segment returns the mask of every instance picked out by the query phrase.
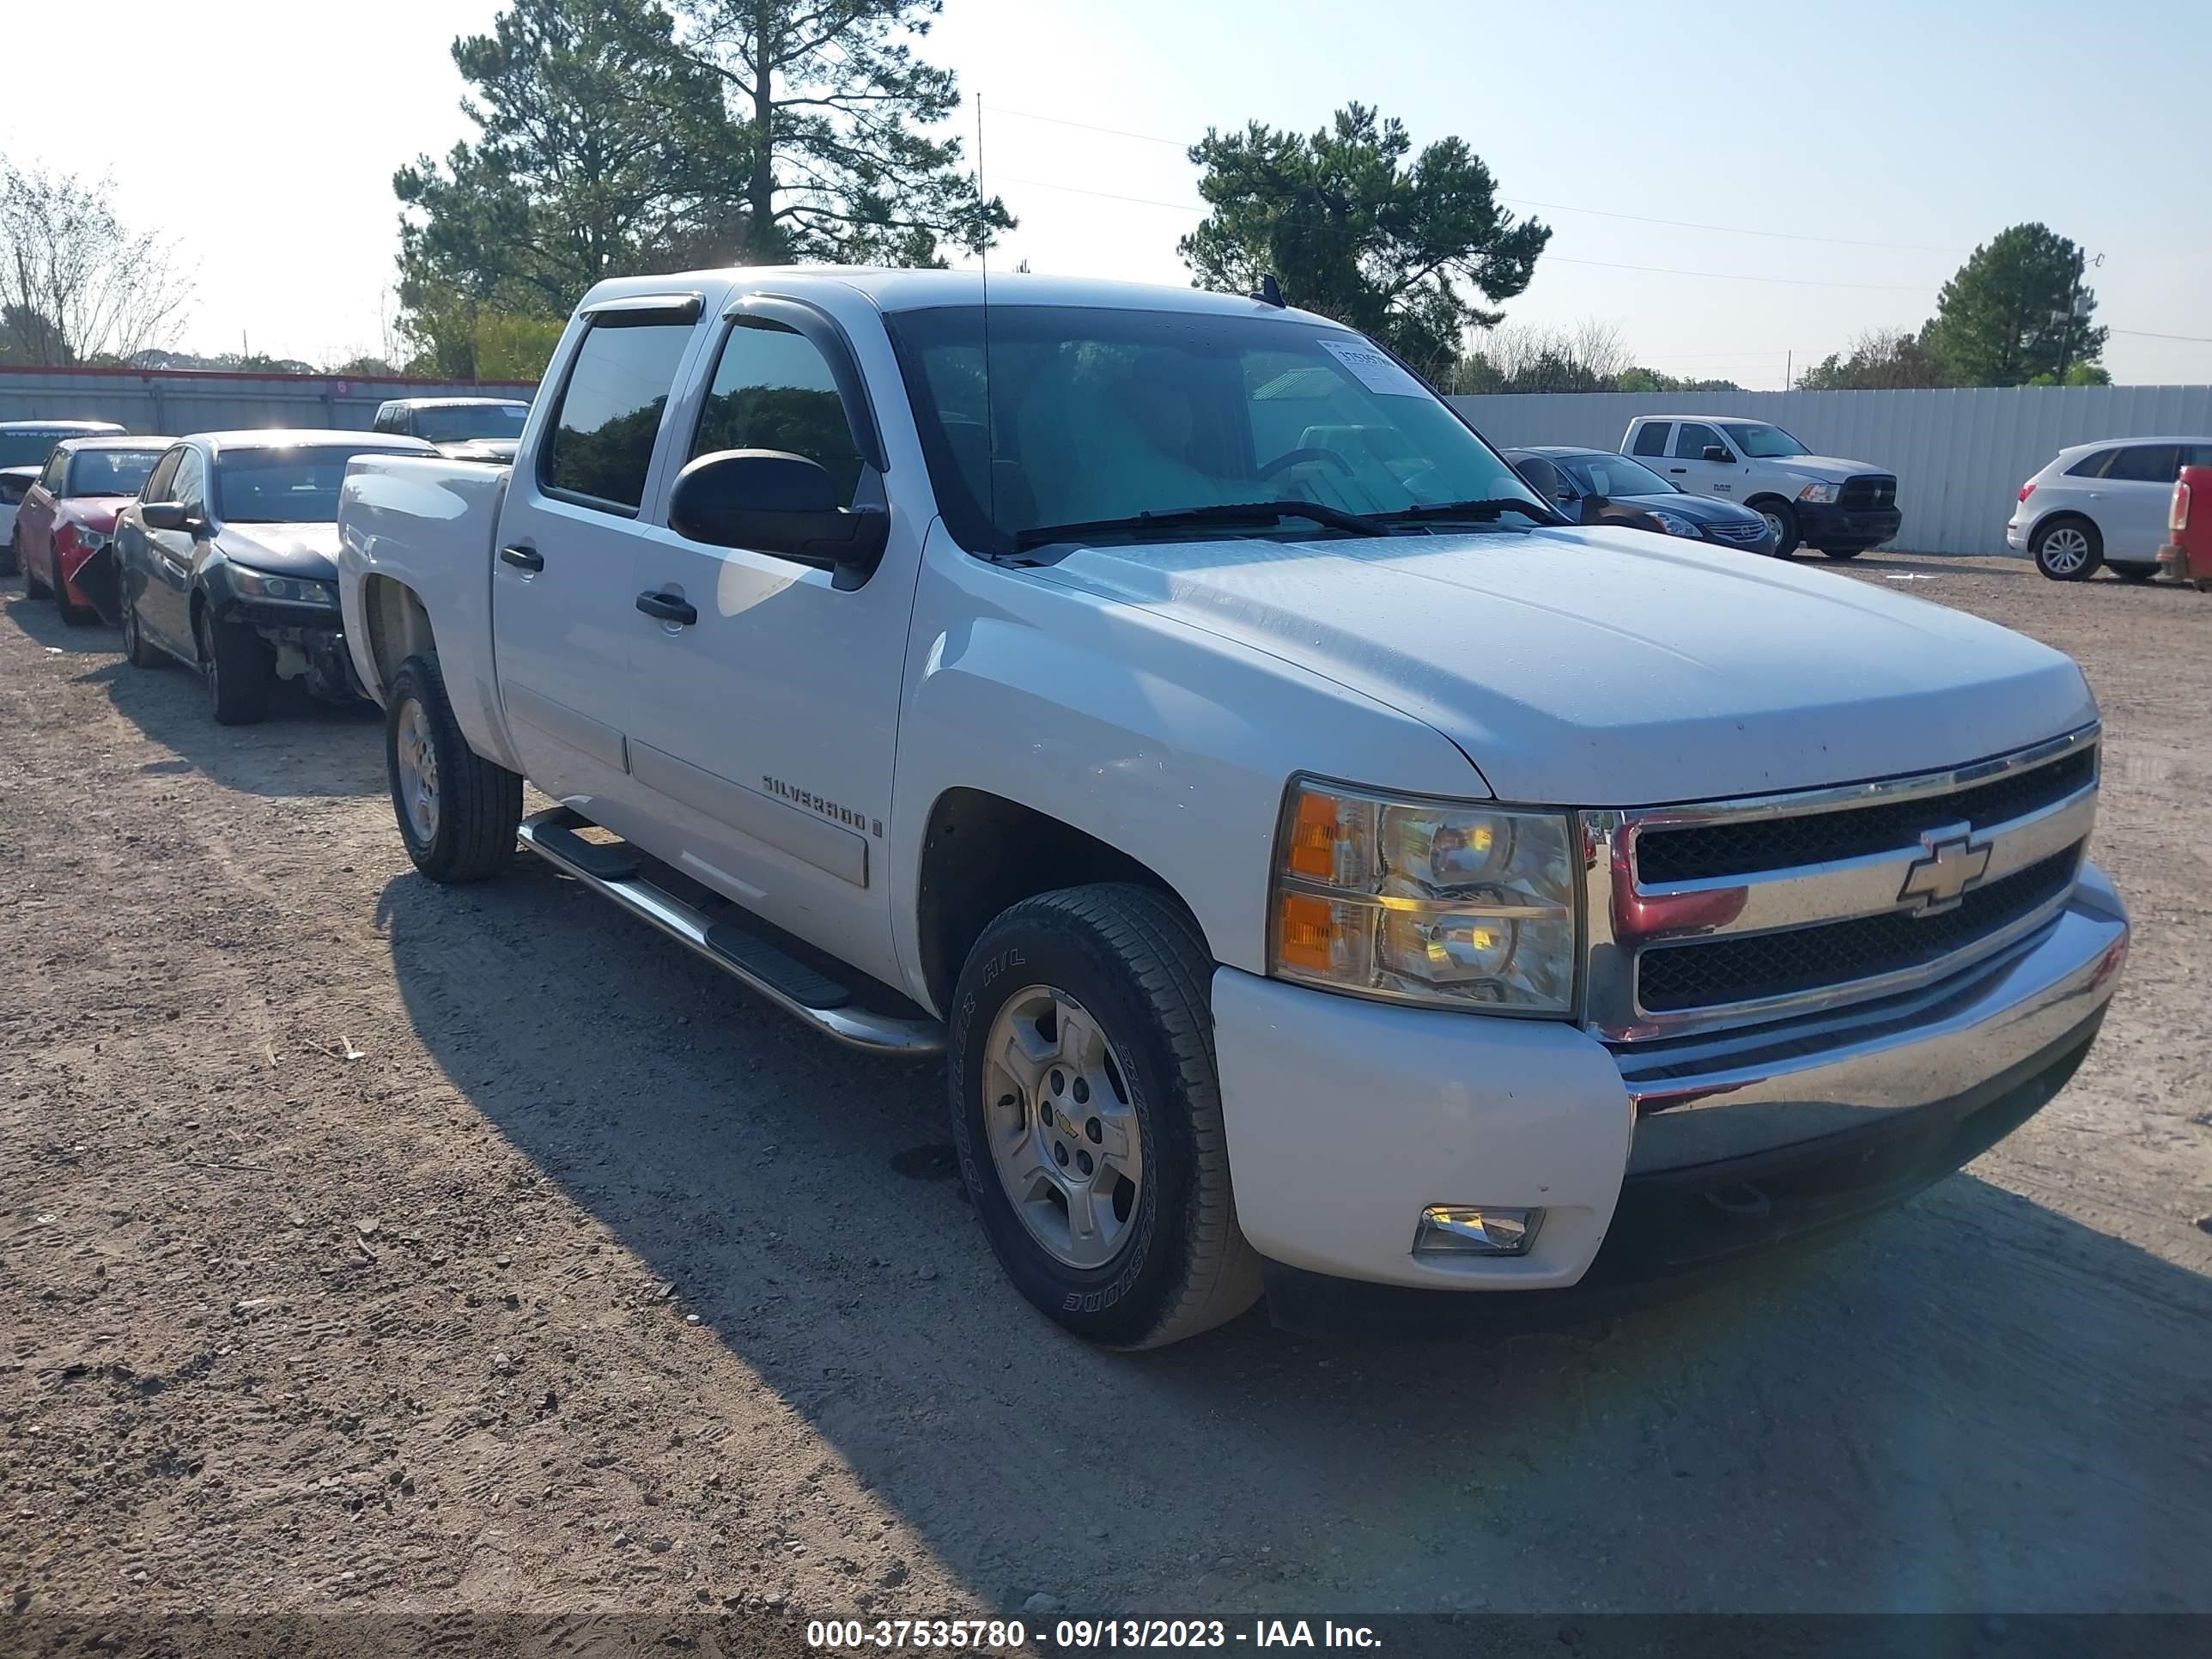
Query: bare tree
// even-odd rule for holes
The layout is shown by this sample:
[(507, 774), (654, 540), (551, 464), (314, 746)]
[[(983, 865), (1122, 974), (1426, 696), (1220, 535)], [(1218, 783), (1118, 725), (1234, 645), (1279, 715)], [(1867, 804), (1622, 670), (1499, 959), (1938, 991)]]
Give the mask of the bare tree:
[(178, 265), (174, 242), (155, 232), (130, 230), (113, 210), (112, 179), (93, 180), (0, 162), (0, 354), (16, 362), (52, 366), (127, 359), (138, 351), (168, 345), (176, 338), (192, 295), (192, 281)]
[(1634, 367), (1634, 355), (1616, 324), (1588, 319), (1565, 326), (1505, 322), (1480, 332), (1473, 349), (1457, 364), (1455, 392), (1607, 390)]

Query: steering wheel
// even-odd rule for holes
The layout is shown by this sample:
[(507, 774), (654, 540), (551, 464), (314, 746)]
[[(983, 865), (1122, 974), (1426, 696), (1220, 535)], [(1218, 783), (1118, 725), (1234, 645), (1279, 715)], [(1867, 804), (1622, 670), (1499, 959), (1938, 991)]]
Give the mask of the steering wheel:
[(1316, 447), (1304, 447), (1288, 451), (1259, 468), (1258, 476), (1262, 479), (1270, 478), (1295, 465), (1311, 462), (1330, 462), (1348, 477), (1354, 474), (1354, 468), (1342, 455), (1334, 451)]

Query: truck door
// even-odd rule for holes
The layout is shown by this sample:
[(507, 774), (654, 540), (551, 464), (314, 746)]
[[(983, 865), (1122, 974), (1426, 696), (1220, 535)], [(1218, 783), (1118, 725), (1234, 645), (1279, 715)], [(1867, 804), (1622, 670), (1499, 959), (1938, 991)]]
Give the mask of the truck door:
[[(639, 526), (629, 587), (653, 608), (628, 617), (635, 705), (631, 754), (643, 805), (656, 817), (654, 850), (738, 902), (888, 981), (898, 974), (890, 938), (884, 826), (890, 817), (897, 707), (922, 526), (894, 512), (884, 560), (860, 585), (840, 587), (830, 570), (773, 553), (694, 543), (667, 527), (665, 501), (652, 526)], [(698, 456), (733, 449), (771, 449), (807, 457), (831, 472), (842, 507), (884, 501), (884, 454), (871, 403), (843, 331), (820, 311), (789, 300), (745, 297), (716, 326), (711, 379), (665, 475)]]
[(494, 638), (501, 701), (526, 774), (543, 789), (623, 833), (622, 804), (632, 795), (626, 739), (631, 708), (630, 641), (636, 623), (631, 560), (657, 436), (697, 321), (700, 301), (694, 295), (615, 301), (588, 313), (534, 457), (520, 459), (501, 511), (493, 565)]
[[(1733, 500), (1739, 498), (1741, 477), (1746, 470), (1732, 446), (1728, 444), (1716, 427), (1703, 422), (1684, 422), (1676, 429), (1671, 456), (1665, 463), (1670, 479), (1687, 492)], [(1705, 458), (1707, 449), (1724, 450), (1729, 459), (1717, 462)]]

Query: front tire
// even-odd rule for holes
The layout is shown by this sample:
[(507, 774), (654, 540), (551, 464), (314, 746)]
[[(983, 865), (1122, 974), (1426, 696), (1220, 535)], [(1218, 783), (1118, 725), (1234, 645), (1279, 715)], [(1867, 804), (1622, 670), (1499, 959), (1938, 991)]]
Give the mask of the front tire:
[(2149, 581), (2159, 574), (2159, 566), (2154, 563), (2124, 563), (2108, 561), (2108, 566), (2117, 576), (2129, 582), (2140, 584)]
[(1259, 1259), (1238, 1229), (1231, 1188), (1207, 991), (1214, 964), (1188, 921), (1168, 898), (1143, 886), (1103, 884), (1053, 891), (1015, 905), (991, 923), (970, 952), (954, 994), (948, 1077), (954, 1143), (974, 1210), (1006, 1273), (1031, 1304), (1084, 1340), (1131, 1350), (1166, 1345), (1218, 1326), (1246, 1310), (1261, 1294)]
[(1825, 548), (1820, 550), (1824, 556), (1832, 561), (1842, 562), (1853, 560), (1867, 549), (1853, 547), (1838, 549)]
[(1772, 556), (1785, 559), (1792, 557), (1800, 544), (1799, 531), (1796, 514), (1790, 505), (1778, 498), (1768, 497), (1747, 503), (1765, 519), (1775, 538)]
[(406, 659), (392, 676), (386, 693), (386, 747), (391, 796), (399, 830), (410, 858), (422, 875), (440, 883), (455, 884), (484, 880), (509, 865), (522, 812), (522, 777), (474, 753), (459, 731), (435, 659), (420, 655)]
[(123, 653), (129, 665), (137, 669), (151, 669), (158, 665), (161, 660), (160, 655), (143, 637), (135, 603), (126, 598), (122, 604), (120, 621)]
[(2039, 526), (2031, 540), (2030, 550), (2039, 570), (2048, 579), (2059, 581), (2078, 581), (2091, 577), (2102, 562), (2101, 537), (2094, 526), (2084, 520), (2068, 517), (2057, 519)]
[(232, 726), (258, 723), (266, 719), (276, 682), (274, 657), (268, 646), (252, 629), (235, 623), (217, 623), (204, 607), (194, 615), (194, 630), (200, 667), (212, 717), (220, 725)]
[(52, 597), (64, 624), (73, 628), (84, 628), (97, 624), (100, 619), (97, 612), (90, 608), (76, 603), (69, 597), (66, 583), (58, 580), (52, 590)]

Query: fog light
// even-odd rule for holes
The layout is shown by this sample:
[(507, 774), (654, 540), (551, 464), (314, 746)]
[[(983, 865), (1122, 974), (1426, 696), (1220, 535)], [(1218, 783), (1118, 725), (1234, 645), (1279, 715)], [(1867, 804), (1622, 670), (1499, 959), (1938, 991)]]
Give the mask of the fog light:
[(1538, 1231), (1543, 1214), (1541, 1208), (1504, 1208), (1485, 1206), (1431, 1206), (1423, 1211), (1412, 1250), (1415, 1255), (1521, 1255), (1528, 1250)]

